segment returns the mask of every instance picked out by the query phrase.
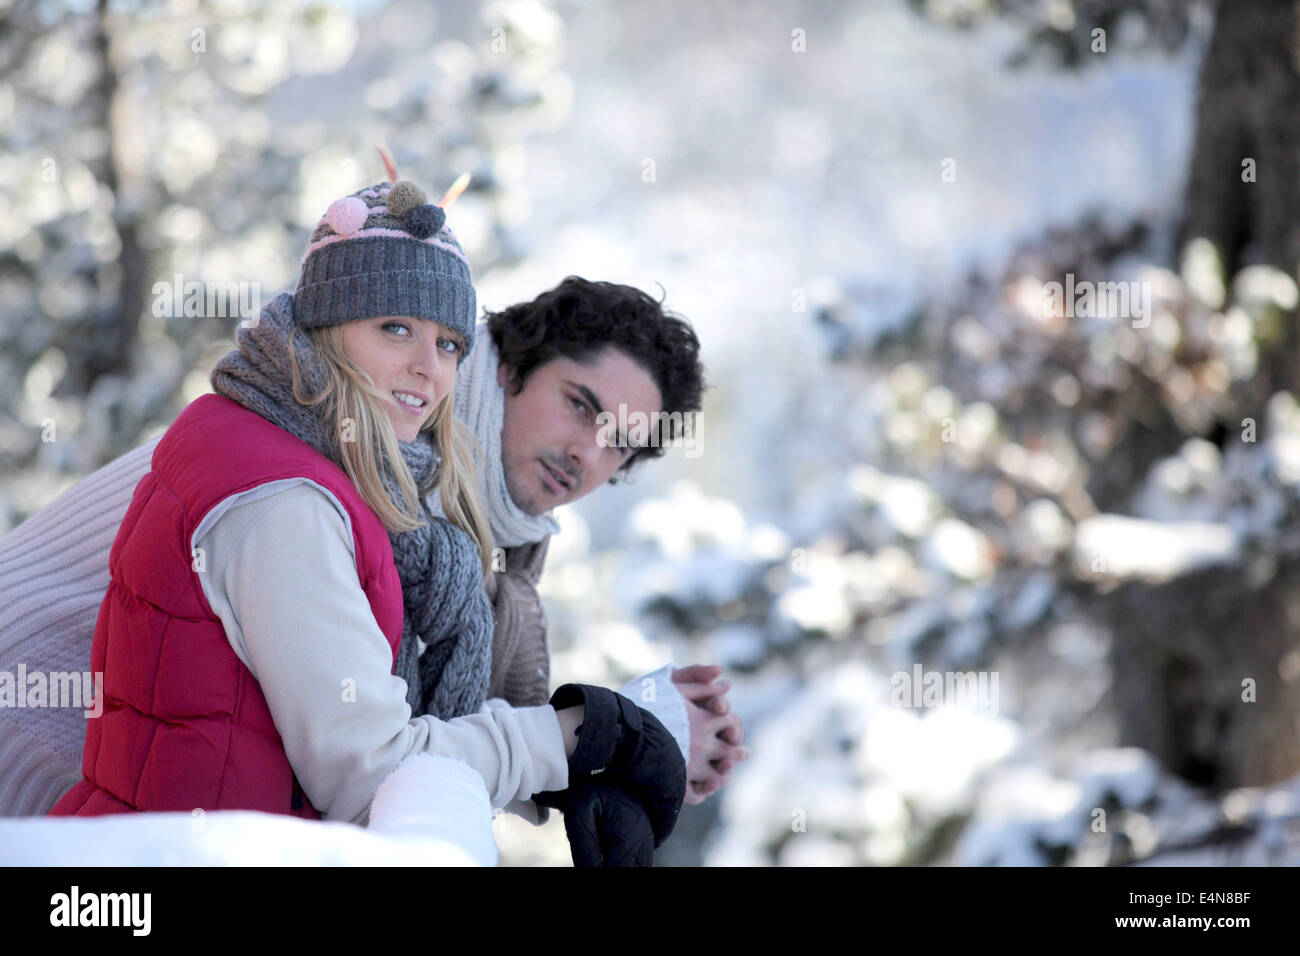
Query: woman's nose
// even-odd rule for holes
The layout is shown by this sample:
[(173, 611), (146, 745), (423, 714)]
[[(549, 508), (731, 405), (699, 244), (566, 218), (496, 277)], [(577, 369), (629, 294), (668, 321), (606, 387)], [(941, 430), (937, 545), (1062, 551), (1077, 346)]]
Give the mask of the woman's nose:
[(452, 388), (456, 371), (456, 357), (439, 348), (436, 340), (428, 346), (419, 349), (418, 357), (412, 362), (412, 372), (418, 376), (429, 385), (433, 400), (437, 403)]
[(423, 342), (413, 358), (411, 367), (414, 372), (427, 378), (432, 378), (436, 376), (440, 367), (436, 338), (429, 342)]

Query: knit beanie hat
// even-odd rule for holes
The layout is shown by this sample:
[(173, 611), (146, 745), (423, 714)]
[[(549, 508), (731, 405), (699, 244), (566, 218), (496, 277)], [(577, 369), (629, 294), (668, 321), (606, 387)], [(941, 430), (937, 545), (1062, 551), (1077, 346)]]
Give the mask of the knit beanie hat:
[[(460, 334), (466, 340), (461, 359), (473, 346), (477, 306), (468, 260), (447, 224), (444, 207), (428, 202), (423, 189), (408, 180), (371, 185), (332, 203), (313, 231), (294, 296), (294, 323), (302, 328), (314, 328), (387, 315), (431, 319)], [(396, 179), (396, 172), (389, 163), (389, 175)]]

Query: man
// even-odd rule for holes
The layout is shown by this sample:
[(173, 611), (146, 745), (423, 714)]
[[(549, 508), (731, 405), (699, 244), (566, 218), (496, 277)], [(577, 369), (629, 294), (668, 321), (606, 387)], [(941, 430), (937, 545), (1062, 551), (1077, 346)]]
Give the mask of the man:
[[(558, 505), (575, 501), (643, 461), (663, 454), (663, 442), (632, 444), (624, 434), (609, 440), (602, 413), (628, 408), (624, 421), (667, 414), (669, 442), (678, 434), (683, 416), (698, 412), (703, 383), (696, 338), (686, 322), (666, 313), (639, 289), (571, 277), (554, 290), (493, 315), (457, 376), (456, 414), (479, 442), (479, 482), (501, 558), (487, 584), (495, 612), (490, 694), (519, 707), (546, 703), (550, 682), (545, 620), (537, 590), (550, 536), (560, 529), (549, 513)], [(147, 443), (92, 474), (0, 541), (0, 670), (86, 671), (95, 622), (108, 582), (108, 554), (137, 482), (147, 473), (155, 442)], [(0, 708), (0, 815), (43, 814), (79, 778), (86, 719), (78, 708)], [(658, 713), (688, 751), (688, 803), (698, 803), (727, 783), (737, 762), (748, 757), (739, 718), (730, 711), (717, 667), (678, 668), (651, 699), (636, 699)], [(642, 692), (644, 679), (623, 689), (630, 697)], [(442, 513), (437, 494), (427, 502), (435, 513)]]

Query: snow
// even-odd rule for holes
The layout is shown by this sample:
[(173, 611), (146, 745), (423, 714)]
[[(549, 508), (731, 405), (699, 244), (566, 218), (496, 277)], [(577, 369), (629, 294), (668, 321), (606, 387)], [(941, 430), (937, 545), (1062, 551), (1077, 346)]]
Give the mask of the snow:
[(799, 631), (805, 634), (821, 634), (837, 639), (846, 636), (852, 622), (851, 610), (846, 597), (844, 576), (838, 562), (814, 550), (800, 556), (800, 568), (777, 601), (774, 611), (777, 618), (787, 620)]
[(766, 644), (761, 630), (751, 625), (738, 623), (732, 623), (721, 626), (713, 632), (712, 639), (718, 661), (725, 669), (735, 668), (743, 670), (752, 670), (762, 663), (767, 651)]
[(1039, 767), (1019, 767), (998, 775), (982, 794), (971, 825), (964, 831), (955, 853), (957, 864), (971, 866), (1034, 866), (1044, 864), (1043, 855), (1034, 845), (1038, 837), (1050, 837), (1051, 843), (1069, 845), (1077, 826), (1072, 819), (1078, 803), (1079, 787), (1068, 782), (1057, 780)]
[(1209, 522), (1155, 522), (1118, 515), (1101, 515), (1079, 522), (1075, 543), (1075, 558), (1081, 567), (1123, 578), (1138, 577), (1151, 581), (1167, 580), (1199, 568), (1236, 562), (1239, 556), (1239, 542), (1236, 534), (1226, 525)]
[[(1236, 791), (1221, 803), (1161, 771), (1148, 754), (1134, 748), (1100, 749), (1081, 758), (1070, 777), (1060, 778), (1036, 766), (1009, 766), (993, 773), (976, 806), (975, 816), (956, 847), (955, 860), (959, 865), (1036, 865), (1067, 861), (1079, 866), (1130, 863), (1155, 866), (1300, 865), (1300, 776), (1273, 786)], [(1226, 824), (1238, 829), (1224, 832)]]
[(374, 798), (368, 829), (342, 822), (304, 820), (283, 815), (249, 811), (116, 814), (94, 817), (0, 818), (0, 866), (494, 866), (497, 862), (488, 795), (480, 775), (461, 761), (421, 754), (404, 761), (381, 785)]
[(1013, 722), (952, 707), (917, 713), (890, 705), (889, 684), (862, 663), (850, 662), (812, 679), (802, 691), (791, 696), (750, 735), (755, 753), (764, 755), (739, 772), (720, 811), (725, 825), (707, 860), (711, 865), (749, 865), (763, 860), (756, 846), (784, 841), (779, 863), (800, 865), (889, 864), (904, 861), (911, 841), (930, 823), (963, 810), (970, 802), (972, 788), (982, 772), (1012, 751), (1020, 734)]
[(901, 535), (911, 538), (919, 538), (927, 532), (942, 509), (941, 500), (927, 484), (915, 479), (887, 475), (867, 465), (858, 465), (848, 475), (849, 487), (864, 501), (876, 504), (889, 526)]
[(985, 535), (969, 525), (955, 518), (946, 518), (938, 521), (922, 546), (922, 554), (931, 566), (944, 571), (957, 578), (974, 580), (986, 577), (993, 571), (993, 565), (989, 543)]

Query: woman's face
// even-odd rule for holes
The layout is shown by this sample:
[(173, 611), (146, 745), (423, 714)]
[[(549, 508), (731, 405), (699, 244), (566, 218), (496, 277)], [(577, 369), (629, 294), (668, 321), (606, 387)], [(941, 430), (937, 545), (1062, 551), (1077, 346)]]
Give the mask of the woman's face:
[(395, 316), (384, 316), (344, 323), (342, 327), (343, 348), (348, 357), (369, 374), (380, 391), (390, 398), (385, 408), (399, 441), (408, 442), (415, 440), (421, 427), (453, 388), (458, 360), (464, 346), (460, 336), (439, 323), (426, 319)]

